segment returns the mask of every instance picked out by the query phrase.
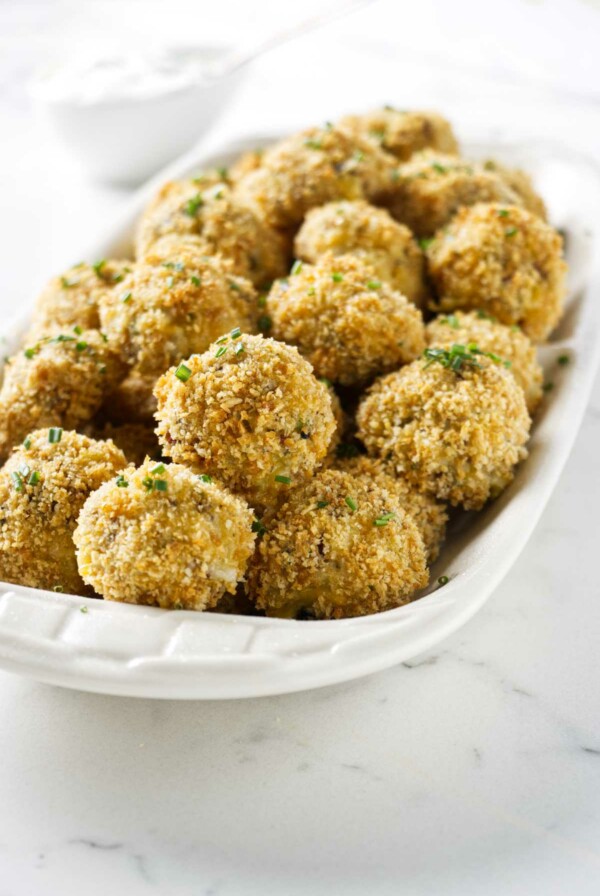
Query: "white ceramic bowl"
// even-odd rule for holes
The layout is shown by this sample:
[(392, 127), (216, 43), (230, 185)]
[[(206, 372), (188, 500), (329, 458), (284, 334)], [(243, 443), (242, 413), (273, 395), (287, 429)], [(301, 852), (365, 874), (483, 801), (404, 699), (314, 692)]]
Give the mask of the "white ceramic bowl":
[[(335, 621), (296, 621), (143, 608), (0, 584), (0, 667), (48, 682), (89, 691), (145, 697), (213, 699), (256, 696), (304, 690), (354, 678), (403, 662), (436, 644), (466, 622), (486, 600), (522, 550), (557, 481), (577, 433), (589, 395), (600, 352), (600, 250), (595, 234), (600, 197), (600, 176), (594, 163), (577, 154), (553, 145), (505, 146), (490, 143), (466, 146), (467, 155), (492, 156), (532, 171), (549, 205), (553, 221), (567, 232), (567, 253), (571, 271), (568, 308), (558, 332), (541, 353), (544, 365), (555, 384), (534, 424), (529, 457), (506, 492), (479, 515), (465, 515), (451, 533), (432, 574), (433, 586), (419, 600), (400, 608), (367, 617)], [(87, 258), (118, 255), (130, 245), (133, 223), (161, 180), (215, 164), (228, 165), (239, 152), (267, 142), (257, 136), (202, 155), (190, 152), (141, 191), (109, 239), (88, 248)], [(558, 368), (556, 358), (567, 351), (572, 363)], [(451, 577), (443, 589), (434, 584), (441, 573)], [(19, 328), (7, 336), (15, 343)]]

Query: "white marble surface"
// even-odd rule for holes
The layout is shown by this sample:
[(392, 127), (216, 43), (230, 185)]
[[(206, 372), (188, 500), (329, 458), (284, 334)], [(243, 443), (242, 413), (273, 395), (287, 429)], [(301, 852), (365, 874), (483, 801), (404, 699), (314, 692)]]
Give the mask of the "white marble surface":
[[(464, 629), (418, 661), (349, 685), (286, 697), (216, 704), (168, 703), (115, 699), (57, 690), (0, 673), (0, 896), (63, 896), (106, 893), (241, 896), (356, 894), (419, 896), (564, 896), (594, 896), (600, 891), (600, 661), (600, 574), (598, 570), (600, 386), (598, 382), (576, 447), (548, 509), (522, 557), (482, 611)], [(503, 4), (503, 16), (491, 22), (474, 3), (422, 3), (408, 23), (390, 1), (257, 64), (222, 124), (223, 132), (332, 117), (344, 108), (387, 102), (441, 105), (465, 132), (493, 126), (501, 134), (566, 138), (593, 153), (599, 151), (598, 74), (593, 52), (600, 16), (595, 3), (514, 3)], [(88, 184), (30, 114), (22, 85), (36, 58), (54, 48), (112, 30), (128, 36), (142, 3), (9, 2), (0, 5), (0, 246), (0, 307), (6, 316), (27, 300), (46, 275), (68, 262), (121, 205), (125, 193)], [(160, 17), (175, 31), (190, 22), (217, 30), (235, 19), (240, 34), (249, 19), (247, 8), (224, 2), (220, 21), (210, 20), (208, 3), (170, 4), (143, 3), (142, 36), (155, 33)], [(573, 51), (572, 65), (564, 66), (565, 49)]]

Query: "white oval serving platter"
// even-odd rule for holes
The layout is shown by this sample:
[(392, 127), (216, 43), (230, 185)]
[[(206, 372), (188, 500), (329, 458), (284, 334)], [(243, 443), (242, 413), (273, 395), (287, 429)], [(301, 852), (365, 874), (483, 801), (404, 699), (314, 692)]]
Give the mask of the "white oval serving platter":
[[(600, 354), (600, 250), (595, 231), (600, 203), (600, 172), (592, 161), (563, 147), (534, 141), (516, 146), (492, 142), (465, 145), (465, 155), (492, 158), (529, 169), (547, 201), (553, 223), (565, 231), (570, 272), (568, 310), (552, 341), (540, 351), (544, 368), (555, 383), (535, 421), (528, 460), (520, 467), (513, 483), (500, 498), (478, 515), (464, 515), (453, 530), (431, 575), (432, 585), (417, 602), (373, 616), (337, 621), (297, 621), (145, 608), (19, 587), (0, 583), (0, 667), (47, 683), (107, 694), (160, 698), (217, 699), (262, 696), (303, 690), (340, 682), (378, 671), (422, 653), (459, 628), (479, 609), (519, 555), (542, 512), (571, 449), (586, 406)], [(80, 255), (92, 260), (129, 251), (134, 222), (160, 182), (215, 165), (228, 165), (241, 152), (274, 139), (258, 136), (230, 143), (221, 149), (193, 150), (170, 166), (138, 192), (110, 236)], [(6, 334), (9, 354), (15, 347), (26, 322)], [(558, 368), (557, 356), (567, 352), (572, 363)], [(442, 573), (451, 579), (442, 589), (435, 584)]]

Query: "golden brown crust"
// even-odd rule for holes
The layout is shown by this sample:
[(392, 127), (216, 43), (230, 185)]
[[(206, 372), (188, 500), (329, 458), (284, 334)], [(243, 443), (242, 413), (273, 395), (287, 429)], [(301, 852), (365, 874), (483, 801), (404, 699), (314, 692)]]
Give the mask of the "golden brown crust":
[(253, 288), (247, 280), (234, 276), (219, 259), (207, 257), (194, 245), (187, 242), (171, 246), (168, 260), (152, 264), (139, 264), (134, 272), (123, 283), (123, 294), (104, 298), (99, 305), (103, 329), (119, 348), (125, 361), (135, 374), (146, 379), (157, 378), (176, 361), (193, 353), (204, 351), (214, 339), (238, 325), (245, 333), (256, 328), (257, 302)]
[(339, 123), (341, 127), (362, 138), (367, 139), (391, 154), (401, 161), (407, 161), (415, 152), (430, 148), (442, 153), (451, 154), (458, 154), (458, 144), (449, 122), (437, 113), (428, 111), (403, 111), (387, 106), (366, 114), (345, 116)]
[(229, 170), (229, 176), (232, 183), (234, 184), (247, 174), (261, 167), (263, 160), (265, 150), (261, 147), (256, 147), (255, 149), (245, 152), (239, 156)]
[(218, 255), (230, 262), (233, 273), (246, 278), (259, 287), (285, 272), (286, 260), (281, 237), (248, 209), (236, 201), (229, 187), (222, 182), (202, 190), (194, 180), (167, 182), (146, 209), (139, 223), (136, 243), (138, 260), (152, 263), (152, 256), (158, 256), (158, 260), (168, 260), (157, 246), (166, 237), (196, 239), (201, 253), (209, 256)]
[(425, 586), (428, 580), (423, 543), (415, 522), (402, 508), (394, 495), (367, 477), (355, 477), (338, 470), (323, 470), (304, 486), (294, 490), (275, 516), (259, 543), (248, 573), (248, 591), (259, 609), (265, 610), (268, 615), (292, 618), (309, 615), (315, 618), (340, 618), (384, 611), (408, 602), (418, 589)]
[(509, 369), (524, 392), (528, 410), (532, 416), (542, 399), (543, 370), (537, 358), (536, 349), (527, 336), (516, 326), (508, 327), (489, 317), (483, 312), (464, 312), (458, 311), (448, 315), (439, 315), (426, 326), (426, 337), (428, 345), (449, 348), (456, 343), (467, 345), (474, 342), (482, 351), (493, 353), (510, 363)]
[(109, 260), (100, 261), (93, 265), (82, 263), (74, 266), (58, 276), (51, 279), (38, 298), (30, 328), (25, 340), (26, 344), (33, 342), (51, 332), (55, 333), (62, 329), (69, 330), (78, 325), (83, 330), (100, 328), (98, 305), (101, 296), (114, 290), (118, 291), (120, 283), (133, 267), (133, 262), (125, 260)]
[(61, 426), (66, 429), (75, 429), (92, 418), (106, 396), (124, 374), (124, 367), (112, 345), (108, 343), (97, 330), (76, 332), (57, 332), (27, 345), (8, 361), (0, 394), (0, 458), (6, 457), (12, 447), (20, 442), (29, 431), (46, 426)]
[(304, 264), (287, 278), (274, 284), (267, 299), (267, 310), (272, 322), (272, 333), (276, 338), (297, 346), (302, 355), (310, 361), (317, 375), (345, 385), (363, 384), (380, 373), (392, 370), (418, 356), (425, 347), (422, 313), (401, 294), (377, 278), (373, 270), (353, 255), (335, 256), (326, 253), (315, 265)]
[(564, 303), (566, 266), (562, 254), (562, 237), (537, 216), (520, 207), (495, 203), (482, 203), (460, 211), (447, 228), (438, 234), (427, 250), (429, 271), (438, 296), (436, 308), (441, 311), (482, 309), (506, 325), (519, 325), (532, 342), (543, 342), (559, 322)]
[(96, 441), (74, 432), (63, 432), (59, 441), (50, 443), (47, 428), (29, 433), (26, 443), (14, 451), (0, 472), (0, 579), (30, 587), (84, 594), (88, 591), (78, 573), (72, 536), (79, 512), (89, 494), (122, 469), (126, 463), (124, 455), (111, 441)]
[(377, 483), (394, 497), (405, 512), (413, 518), (420, 532), (427, 555), (428, 563), (433, 563), (437, 558), (445, 536), (445, 529), (448, 516), (444, 505), (430, 495), (418, 490), (403, 477), (397, 476), (392, 465), (379, 459), (363, 455), (352, 458), (337, 459), (334, 464), (334, 468), (344, 471), (354, 477), (364, 477)]
[(456, 157), (427, 150), (414, 156), (410, 161), (399, 166), (396, 179), (386, 197), (385, 202), (394, 217), (405, 224), (419, 237), (428, 237), (448, 222), (461, 207), (481, 202), (499, 201), (505, 203), (520, 204), (520, 198), (499, 175), (487, 170), (481, 165)]
[(362, 200), (352, 201), (339, 200), (309, 211), (295, 241), (295, 253), (297, 258), (314, 264), (325, 253), (330, 252), (335, 255), (352, 254), (368, 264), (379, 278), (387, 282), (420, 308), (425, 304), (427, 293), (424, 276), (424, 260), (422, 251), (408, 228), (394, 220), (386, 210), (378, 208)]
[(184, 382), (178, 378), (174, 367), (161, 377), (156, 386), (158, 433), (163, 452), (174, 460), (210, 474), (235, 492), (244, 495), (252, 505), (261, 508), (278, 503), (292, 484), (297, 485), (309, 476), (326, 454), (335, 429), (335, 421), (326, 387), (313, 376), (311, 367), (293, 347), (259, 336), (244, 336), (213, 345), (202, 355), (194, 355), (184, 362), (190, 374)]
[(458, 373), (435, 362), (428, 365), (423, 358), (376, 381), (360, 405), (357, 416), (360, 437), (370, 454), (390, 462), (398, 475), (416, 487), (454, 505), (462, 505), (467, 509), (480, 509), (488, 499), (499, 494), (513, 479), (515, 466), (526, 457), (530, 423), (522, 390), (505, 367), (479, 357), (480, 367), (465, 367)]
[(155, 427), (154, 415), (156, 410), (156, 401), (153, 392), (157, 377), (145, 377), (135, 373), (130, 374), (108, 394), (99, 410), (97, 417), (100, 421), (118, 425), (122, 425), (135, 423)]
[(235, 187), (235, 195), (274, 228), (284, 230), (298, 225), (310, 209), (330, 201), (340, 199), (375, 198), (388, 187), (395, 161), (378, 148), (361, 138), (351, 135), (339, 128), (331, 126), (323, 128), (311, 128), (281, 141), (265, 151), (261, 166), (242, 177)]
[(489, 159), (484, 162), (485, 170), (491, 171), (499, 175), (518, 196), (521, 200), (523, 207), (537, 215), (544, 220), (547, 220), (547, 210), (544, 202), (542, 198), (535, 189), (531, 178), (526, 172), (521, 169), (510, 168), (505, 166), (494, 160)]
[(108, 482), (86, 500), (74, 536), (80, 575), (106, 599), (169, 608), (201, 610), (213, 607), (226, 592), (235, 593), (237, 584), (243, 577), (256, 538), (251, 529), (253, 514), (245, 503), (213, 483), (203, 481), (189, 470), (177, 464), (159, 464), (148, 459), (139, 468), (127, 467), (119, 479)]

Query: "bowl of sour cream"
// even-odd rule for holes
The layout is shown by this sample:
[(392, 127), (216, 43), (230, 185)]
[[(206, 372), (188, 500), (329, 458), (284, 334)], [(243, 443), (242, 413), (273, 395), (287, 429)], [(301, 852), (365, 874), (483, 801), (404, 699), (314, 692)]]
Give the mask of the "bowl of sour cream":
[(95, 57), (87, 55), (48, 65), (37, 73), (30, 85), (30, 93), (62, 140), (77, 157), (91, 176), (100, 181), (124, 184), (139, 183), (189, 147), (212, 125), (228, 103), (242, 76), (242, 67), (215, 77), (221, 59), (225, 59), (231, 49), (225, 46), (176, 46), (151, 52), (131, 52)]

